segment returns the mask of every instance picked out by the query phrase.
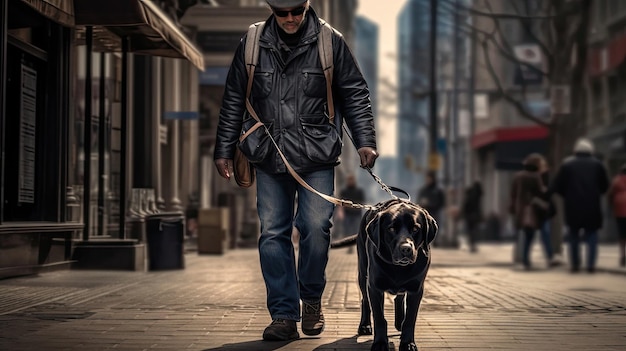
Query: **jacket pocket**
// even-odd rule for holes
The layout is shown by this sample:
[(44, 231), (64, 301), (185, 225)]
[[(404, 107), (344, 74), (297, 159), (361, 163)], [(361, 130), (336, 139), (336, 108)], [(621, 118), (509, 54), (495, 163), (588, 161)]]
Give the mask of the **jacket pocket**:
[[(261, 126), (252, 132), (242, 141), (238, 142), (238, 147), (250, 162), (255, 163), (260, 163), (266, 159), (272, 146), (271, 140), (270, 140), (265, 127)], [(253, 117), (249, 117), (243, 121), (242, 128), (242, 134), (247, 131), (255, 125), (257, 121)], [(267, 130), (272, 131), (272, 123), (265, 123)]]
[(310, 97), (322, 98), (326, 98), (326, 80), (323, 71), (320, 69), (313, 68), (309, 69), (302, 69), (303, 83), (303, 90), (305, 94)]
[(270, 93), (272, 89), (273, 83), (274, 69), (265, 69), (258, 67), (255, 70), (253, 84), (251, 92), (251, 96), (255, 98), (266, 98)]
[[(332, 163), (336, 161), (341, 152), (342, 143), (335, 127), (327, 122), (327, 118), (323, 115), (319, 116), (308, 116), (305, 118), (300, 118), (302, 126), (304, 151), (308, 159), (317, 163)], [(314, 123), (318, 121), (323, 121), (320, 123)]]

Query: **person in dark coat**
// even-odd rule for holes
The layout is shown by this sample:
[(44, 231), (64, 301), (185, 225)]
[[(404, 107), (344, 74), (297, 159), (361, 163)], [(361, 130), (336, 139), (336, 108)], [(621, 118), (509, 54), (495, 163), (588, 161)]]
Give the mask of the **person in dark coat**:
[(602, 195), (606, 193), (609, 187), (609, 178), (605, 167), (598, 159), (593, 156), (594, 146), (588, 139), (582, 138), (576, 142), (573, 155), (564, 160), (549, 188), (548, 194), (558, 194), (563, 198), (565, 219), (568, 228), (570, 269), (573, 273), (579, 271), (580, 265), (580, 255), (579, 251), (581, 232), (584, 233), (582, 237), (587, 243), (587, 267), (588, 272), (594, 272), (598, 251), (598, 231), (602, 226), (603, 217), (601, 203)]
[(481, 183), (479, 181), (475, 181), (471, 186), (466, 189), (462, 209), (462, 216), (465, 224), (465, 228), (467, 233), (470, 252), (477, 252), (477, 248), (476, 245), (479, 227), (482, 220), (482, 200), (483, 192)]
[[(445, 195), (443, 191), (439, 186), (437, 182), (437, 175), (435, 171), (429, 171), (426, 175), (425, 185), (419, 190), (417, 198), (418, 199), (417, 203), (422, 207), (427, 210), (439, 225), (440, 231), (442, 227), (440, 221), (441, 217), (441, 212), (445, 205)], [(436, 247), (436, 240), (435, 245)]]
[[(544, 247), (545, 252), (549, 268), (559, 264), (553, 260), (554, 256), (551, 239), (551, 220), (556, 213), (556, 207), (553, 200), (546, 191), (542, 199), (548, 206), (547, 211), (545, 211), (541, 217), (542, 223), (540, 226), (541, 241)], [(541, 178), (543, 186), (547, 189), (550, 183), (549, 168), (547, 160), (542, 155), (539, 170), (540, 178)]]
[[(522, 261), (526, 270), (531, 269), (530, 250), (535, 234), (543, 222), (542, 215), (533, 204), (536, 198), (544, 198), (546, 187), (543, 185), (540, 174), (540, 169), (543, 157), (535, 153), (526, 157), (523, 163), (523, 169), (514, 175), (511, 186), (510, 195), (510, 203), (509, 212), (513, 216), (516, 233), (522, 233), (523, 237), (522, 256)], [(526, 220), (526, 211), (532, 211), (532, 216), (535, 220), (530, 222)]]

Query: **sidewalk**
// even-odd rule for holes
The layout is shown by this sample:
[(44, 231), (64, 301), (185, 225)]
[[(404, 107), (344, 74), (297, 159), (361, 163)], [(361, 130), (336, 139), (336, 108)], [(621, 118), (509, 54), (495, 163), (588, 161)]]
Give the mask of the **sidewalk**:
[[(332, 250), (327, 270), (327, 285), (322, 302), (327, 323), (325, 332), (318, 337), (304, 337), (291, 343), (263, 342), (260, 335), (271, 320), (265, 307), (265, 289), (261, 277), (258, 254), (255, 249), (230, 250), (220, 256), (207, 256), (189, 252), (185, 256), (186, 266), (183, 270), (148, 272), (84, 271), (64, 271), (0, 281), (0, 350), (242, 350), (307, 350), (370, 350), (372, 337), (356, 337), (360, 311), (360, 296), (357, 284), (357, 257), (346, 249)], [(433, 261), (417, 323), (416, 336), (420, 350), (572, 350), (626, 350), (626, 279), (619, 275), (601, 272), (625, 273), (617, 267), (617, 250), (602, 246), (597, 274), (570, 274), (565, 265), (550, 270), (539, 267), (542, 257), (538, 244), (533, 254), (538, 269), (527, 273), (511, 264), (512, 244), (482, 244), (477, 254), (471, 254), (464, 249), (432, 249)], [(387, 320), (393, 321), (392, 295), (385, 302)], [(397, 348), (399, 334), (390, 322), (390, 338)]]
[[(474, 254), (468, 252), (467, 248), (462, 244), (460, 249), (439, 249), (443, 252), (454, 252), (454, 255), (446, 255), (445, 259), (438, 262), (434, 262), (435, 265), (439, 264), (444, 266), (449, 265), (484, 266), (501, 267), (514, 266), (513, 259), (513, 243), (509, 242), (503, 243), (479, 243), (478, 248), (479, 252)], [(597, 272), (620, 274), (626, 274), (626, 267), (619, 267), (619, 250), (616, 244), (599, 244), (598, 257), (596, 268)], [(546, 266), (545, 261), (545, 255), (541, 246), (536, 240), (532, 248), (531, 261), (534, 269), (542, 269)], [(561, 269), (569, 270), (568, 251), (568, 246), (564, 244), (562, 250), (563, 255), (560, 259), (562, 265)], [(581, 244), (581, 255), (582, 261), (581, 270), (584, 270), (586, 246)]]

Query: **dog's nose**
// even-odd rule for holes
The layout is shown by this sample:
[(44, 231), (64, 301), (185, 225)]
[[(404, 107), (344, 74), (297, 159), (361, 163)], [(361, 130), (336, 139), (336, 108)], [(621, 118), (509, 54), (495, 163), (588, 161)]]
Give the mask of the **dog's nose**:
[(413, 243), (409, 242), (405, 242), (400, 246), (400, 250), (403, 255), (410, 255), (413, 253), (414, 247)]

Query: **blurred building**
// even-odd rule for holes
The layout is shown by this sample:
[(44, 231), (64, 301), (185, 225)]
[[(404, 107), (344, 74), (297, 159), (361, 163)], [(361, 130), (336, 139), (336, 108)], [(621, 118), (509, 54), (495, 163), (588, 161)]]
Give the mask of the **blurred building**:
[(589, 135), (595, 143), (597, 152), (605, 159), (611, 175), (616, 174), (619, 170), (620, 166), (626, 162), (626, 102), (623, 98), (626, 94), (626, 2), (602, 0), (593, 1), (593, 7), (589, 40), (588, 59), (587, 114), (586, 123), (589, 127)]
[[(589, 40), (587, 71), (588, 75), (585, 125), (588, 132), (587, 136), (593, 140), (598, 154), (605, 161), (610, 177), (616, 175), (621, 167), (626, 161), (626, 99), (626, 45), (626, 2), (620, 1), (598, 0), (592, 3), (592, 13)], [(602, 240), (615, 240), (617, 236), (617, 231), (609, 206), (605, 212), (605, 229), (600, 234)]]
[[(139, 0), (117, 0), (102, 2), (83, 0), (9, 0), (0, 2), (0, 83), (0, 103), (2, 162), (2, 194), (0, 222), (0, 277), (40, 272), (45, 269), (75, 267), (82, 268), (143, 269), (143, 237), (132, 241), (126, 226), (128, 218), (142, 218), (157, 210), (182, 212), (190, 194), (194, 193), (198, 183), (191, 172), (197, 161), (194, 132), (197, 116), (197, 71), (204, 68), (203, 58), (190, 37), (193, 33), (182, 28), (177, 20), (190, 3), (182, 1), (176, 9), (161, 1)], [(151, 191), (133, 192), (139, 188)]]
[[(375, 125), (379, 127), (380, 120), (378, 117), (378, 64), (379, 30), (377, 25), (369, 19), (358, 15), (355, 20), (355, 24), (353, 52), (356, 58), (368, 85), (375, 121)], [(364, 189), (368, 203), (375, 203), (383, 199), (374, 195), (380, 186), (373, 180), (369, 173), (359, 168), (360, 160), (353, 143), (344, 135), (344, 149), (342, 155), (342, 166), (339, 170), (356, 174), (358, 185)], [(375, 167), (375, 172), (383, 169), (378, 163)]]
[[(398, 184), (415, 194), (424, 182), (424, 173), (428, 168), (430, 116), (429, 103), (430, 79), (430, 59), (431, 55), (430, 38), (430, 0), (409, 0), (400, 12), (398, 19), (398, 130), (397, 151), (401, 161), (398, 165)], [(438, 100), (438, 127), (437, 152), (445, 158), (454, 140), (450, 128), (453, 122), (453, 93), (455, 89), (454, 80), (455, 59), (454, 30), (454, 12), (449, 5), (438, 4), (436, 51)], [(449, 171), (445, 162), (438, 166), (443, 183), (448, 183)], [(459, 57), (465, 57), (464, 46), (459, 48)]]
[[(475, 76), (474, 97), (474, 133), (471, 139), (472, 154), (470, 160), (473, 166), (471, 178), (480, 180), (485, 184), (484, 207), (485, 214), (494, 213), (504, 215), (509, 202), (509, 188), (514, 171), (521, 169), (523, 159), (533, 151), (546, 155), (548, 130), (532, 121), (521, 116), (514, 106), (503, 98), (488, 68), (490, 63), (484, 58), (488, 57), (496, 78), (500, 83), (503, 90), (518, 100), (524, 101), (525, 108), (535, 113), (536, 117), (550, 119), (550, 114), (546, 91), (548, 82), (539, 74), (529, 71), (521, 71), (519, 65), (505, 58), (494, 45), (488, 45), (488, 49), (485, 53), (481, 42), (474, 42), (476, 62), (473, 68)], [(543, 38), (540, 28), (533, 28), (533, 35), (529, 35), (517, 19), (500, 19), (501, 35), (512, 47), (517, 57), (542, 67), (543, 62), (535, 37)], [(493, 20), (485, 16), (471, 16), (471, 25), (482, 31), (489, 32), (493, 30)], [(515, 13), (515, 8), (507, 1), (491, 1), (491, 11), (498, 13)], [(484, 1), (476, 0), (471, 4), (475, 9), (485, 11)], [(528, 5), (537, 7), (531, 13), (540, 12), (540, 1), (530, 1)], [(526, 84), (526, 100), (522, 94), (522, 83)]]

